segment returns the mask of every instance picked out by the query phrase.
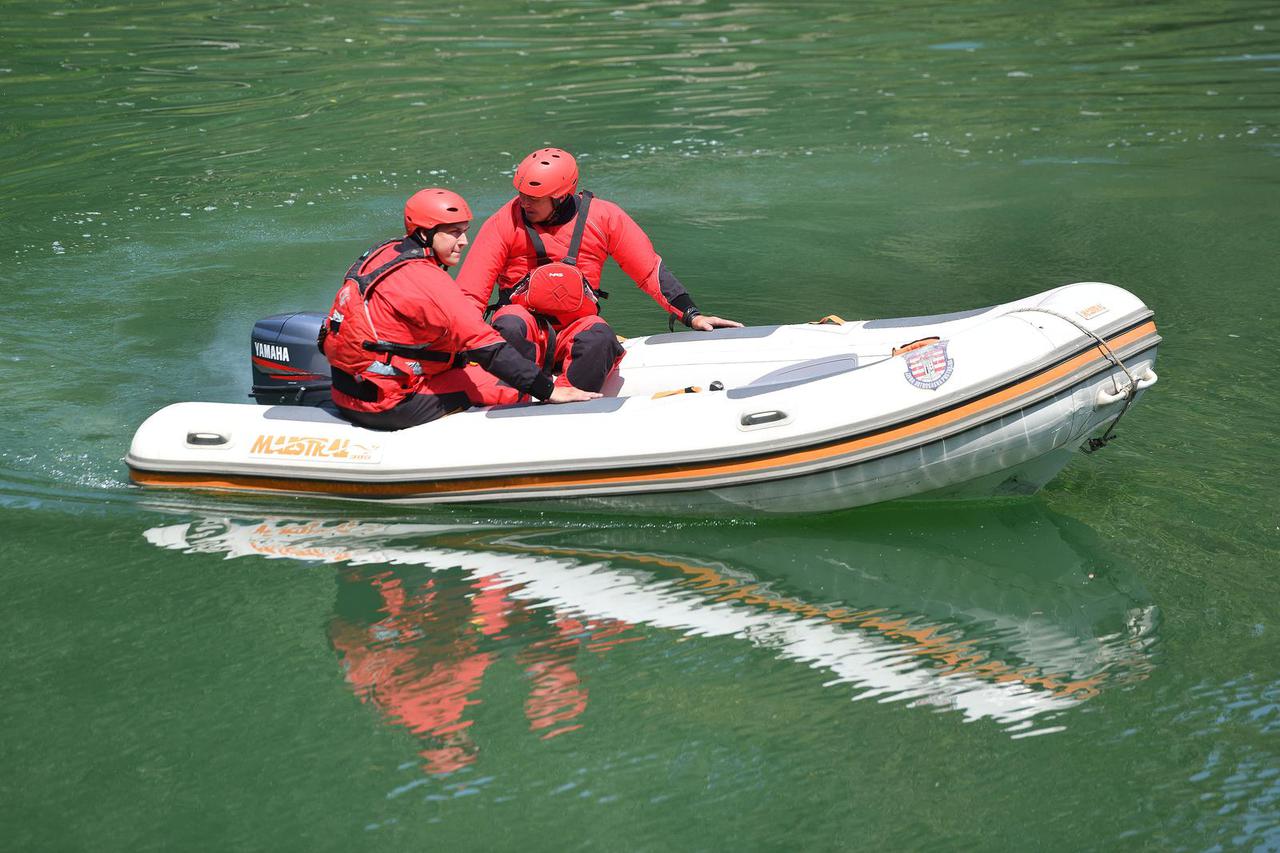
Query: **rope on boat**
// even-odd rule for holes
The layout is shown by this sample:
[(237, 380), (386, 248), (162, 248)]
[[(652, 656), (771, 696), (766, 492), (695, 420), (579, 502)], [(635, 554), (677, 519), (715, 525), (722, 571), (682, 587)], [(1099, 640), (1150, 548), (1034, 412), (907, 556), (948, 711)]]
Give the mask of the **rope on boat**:
[[(1107, 445), (1114, 436), (1115, 427), (1127, 411), (1136, 397), (1137, 380), (1101, 336), (1071, 316), (1048, 308), (1039, 307), (1035, 308), (1023, 308), (1011, 310), (1007, 314), (1022, 313), (1044, 313), (1065, 321), (1094, 339), (1105, 356), (1124, 373), (1129, 383), (1122, 389), (1116, 388), (1117, 393), (1124, 394), (1124, 404), (1116, 418), (1112, 420), (1101, 437), (1089, 438), (1082, 449), (1085, 453), (1092, 453)], [(1116, 381), (1113, 376), (1113, 388)]]

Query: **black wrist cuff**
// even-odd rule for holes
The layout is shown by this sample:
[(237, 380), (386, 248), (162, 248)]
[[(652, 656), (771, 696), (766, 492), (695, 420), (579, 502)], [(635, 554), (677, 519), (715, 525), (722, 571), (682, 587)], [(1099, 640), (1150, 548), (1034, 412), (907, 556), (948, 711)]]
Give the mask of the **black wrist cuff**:
[(669, 299), (669, 304), (682, 314), (691, 308), (696, 307), (690, 295), (686, 292), (681, 292)]
[(681, 322), (687, 327), (691, 327), (692, 321), (695, 317), (699, 316), (702, 312), (695, 306), (691, 306), (685, 310), (681, 318)]
[(544, 401), (550, 398), (554, 390), (554, 381), (544, 372), (537, 375), (531, 384), (529, 392), (533, 397), (541, 401)]

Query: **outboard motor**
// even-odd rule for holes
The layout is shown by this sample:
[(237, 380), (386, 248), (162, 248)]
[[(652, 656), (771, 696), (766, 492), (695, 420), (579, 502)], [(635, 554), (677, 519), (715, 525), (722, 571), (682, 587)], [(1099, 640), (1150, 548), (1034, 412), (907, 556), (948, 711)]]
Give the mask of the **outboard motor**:
[(327, 315), (319, 312), (295, 312), (275, 315), (259, 320), (254, 326), (251, 339), (252, 395), (260, 405), (296, 405), (321, 406), (330, 400), (330, 366), (317, 344), (318, 332)]

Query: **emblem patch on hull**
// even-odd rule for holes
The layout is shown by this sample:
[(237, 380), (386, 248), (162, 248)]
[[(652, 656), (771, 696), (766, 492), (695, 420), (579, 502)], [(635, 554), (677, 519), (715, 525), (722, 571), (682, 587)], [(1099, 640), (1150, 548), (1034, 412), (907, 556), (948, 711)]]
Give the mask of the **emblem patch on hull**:
[(930, 346), (917, 350), (906, 355), (907, 370), (903, 376), (914, 386), (925, 389), (936, 390), (950, 378), (954, 369), (954, 360), (947, 355), (947, 341), (941, 341)]

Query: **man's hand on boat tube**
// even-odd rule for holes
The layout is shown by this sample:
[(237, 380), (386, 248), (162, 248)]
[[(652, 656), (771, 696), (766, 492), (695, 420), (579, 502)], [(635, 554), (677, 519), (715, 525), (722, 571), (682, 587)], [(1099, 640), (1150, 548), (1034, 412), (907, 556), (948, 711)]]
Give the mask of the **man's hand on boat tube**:
[(599, 398), (602, 394), (595, 392), (590, 392), (582, 390), (570, 385), (566, 385), (555, 387), (551, 395), (546, 402), (555, 403), (563, 403), (589, 400)]
[(712, 316), (700, 314), (691, 318), (689, 324), (690, 328), (696, 331), (709, 331), (716, 328), (740, 328), (744, 325), (739, 322), (720, 318), (716, 316)]

